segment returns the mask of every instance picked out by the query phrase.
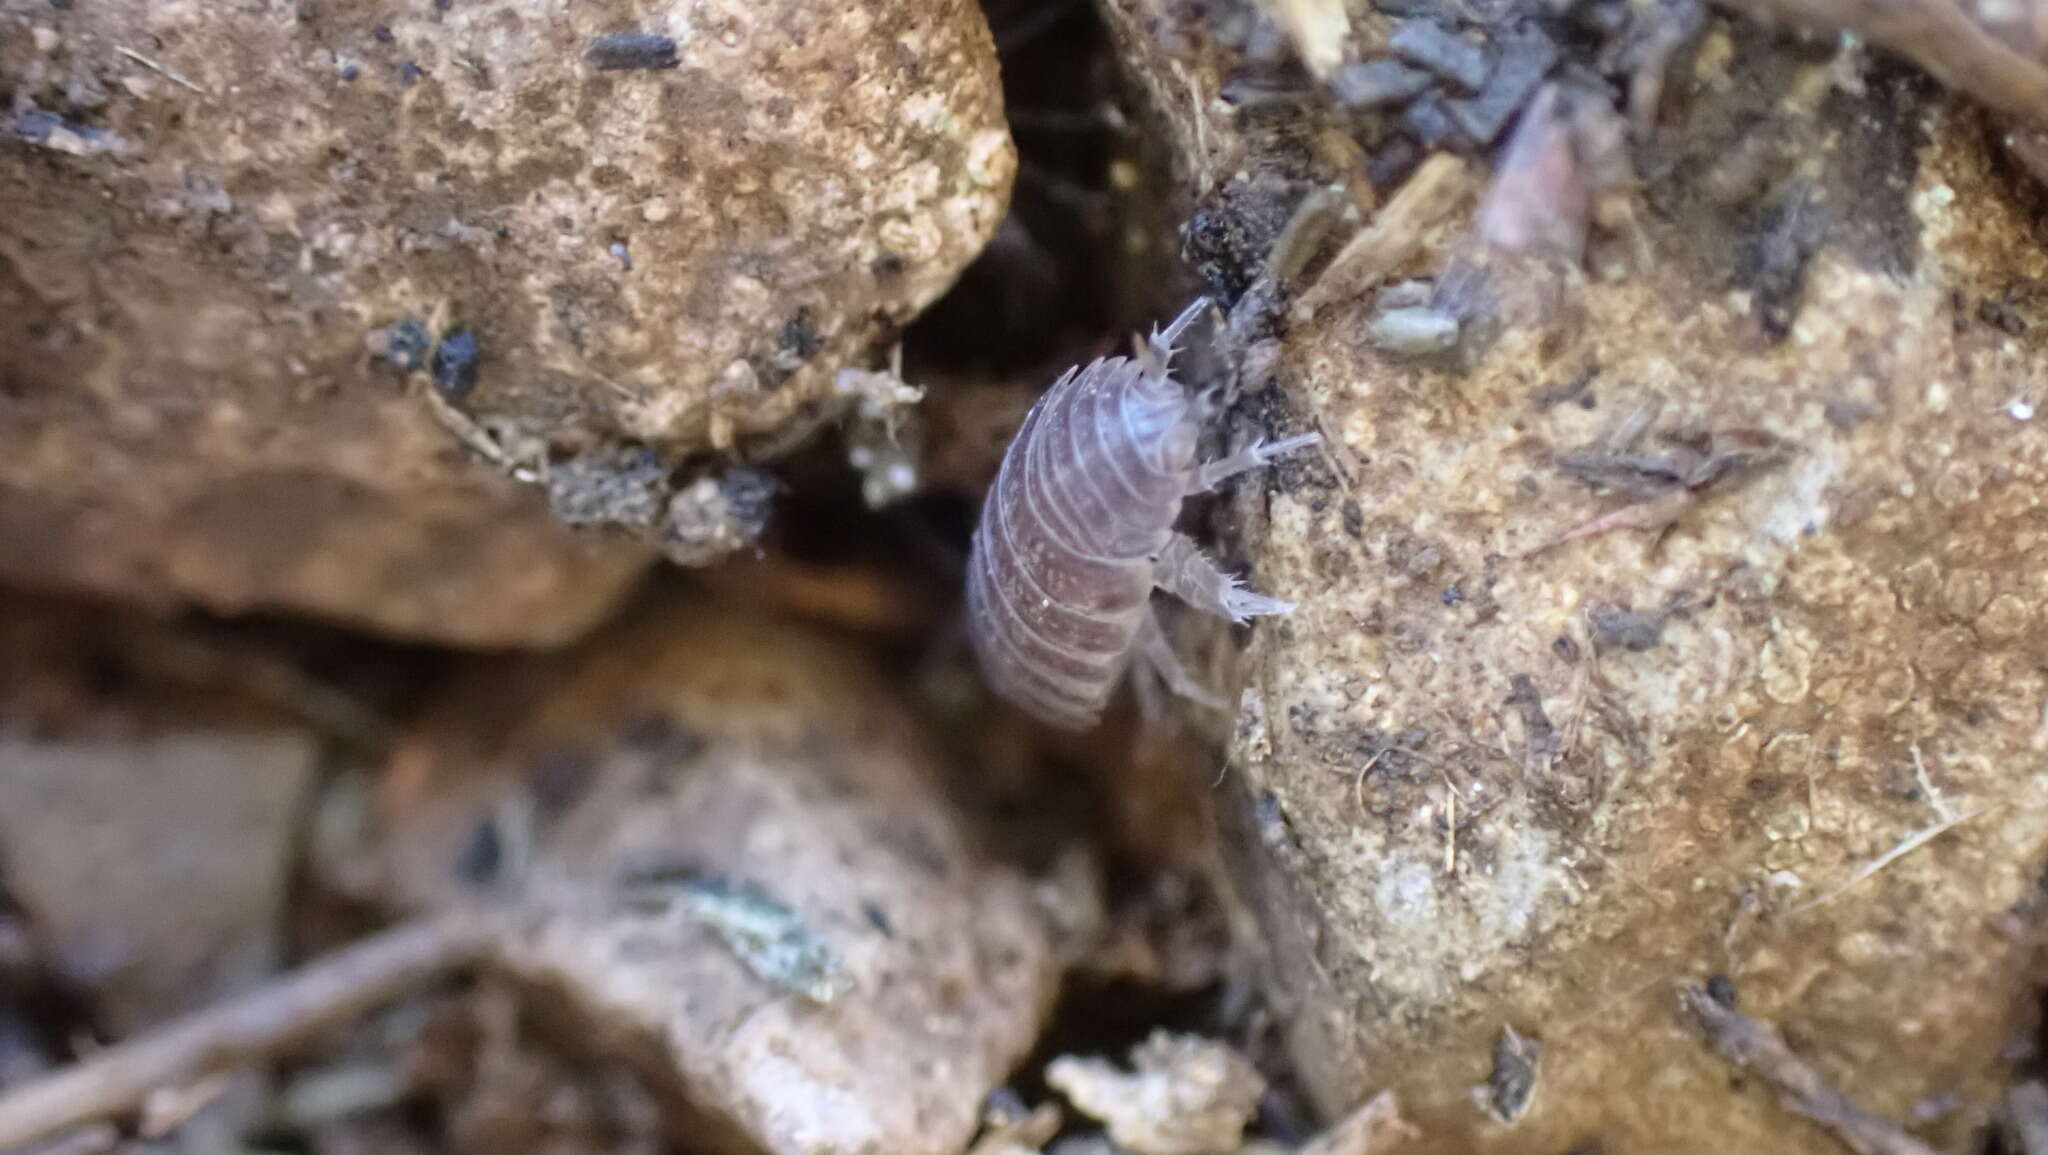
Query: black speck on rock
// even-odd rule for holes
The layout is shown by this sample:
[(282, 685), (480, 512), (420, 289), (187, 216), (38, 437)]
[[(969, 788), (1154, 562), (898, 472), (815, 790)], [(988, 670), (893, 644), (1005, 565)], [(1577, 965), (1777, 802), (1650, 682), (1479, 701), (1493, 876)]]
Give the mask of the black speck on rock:
[(1664, 623), (1661, 615), (1641, 612), (1620, 606), (1602, 605), (1595, 608), (1589, 617), (1594, 644), (1602, 648), (1618, 648), (1631, 653), (1643, 653), (1655, 648), (1661, 642)]
[(412, 372), (425, 366), (433, 342), (425, 324), (416, 318), (404, 318), (387, 327), (384, 334), (384, 359), (395, 369), (402, 373)]
[(1705, 986), (1706, 994), (1717, 1004), (1725, 1008), (1735, 1009), (1738, 999), (1738, 992), (1733, 982), (1724, 975), (1716, 973), (1710, 977)]
[(476, 386), (479, 374), (480, 346), (475, 335), (467, 330), (456, 330), (446, 335), (434, 351), (432, 362), (432, 376), (435, 387), (445, 396), (451, 399), (459, 399), (469, 394)]
[(811, 310), (806, 307), (798, 310), (783, 326), (778, 336), (778, 346), (781, 351), (791, 354), (799, 363), (808, 361), (823, 349), (824, 339), (818, 331)]
[(1189, 262), (1211, 295), (1226, 309), (1240, 298), (1262, 270), (1267, 256), (1288, 222), (1302, 191), (1295, 183), (1273, 172), (1227, 181), (1202, 200), (1191, 215), (1182, 235), (1183, 258)]
[(601, 71), (648, 70), (664, 70), (678, 68), (677, 42), (670, 36), (644, 32), (612, 33), (595, 38), (586, 50), (585, 57), (587, 63)]

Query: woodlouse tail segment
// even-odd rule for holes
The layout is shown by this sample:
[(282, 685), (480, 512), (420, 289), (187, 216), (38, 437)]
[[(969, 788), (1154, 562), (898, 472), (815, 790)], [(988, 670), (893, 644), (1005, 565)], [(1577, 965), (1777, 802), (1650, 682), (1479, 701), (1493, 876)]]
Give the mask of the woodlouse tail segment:
[(1296, 608), (1294, 603), (1272, 598), (1243, 587), (1239, 578), (1225, 572), (1184, 535), (1175, 532), (1157, 558), (1154, 573), (1155, 584), (1194, 608), (1244, 625), (1251, 617), (1285, 614)]
[(1192, 476), (1188, 493), (1193, 495), (1207, 492), (1225, 480), (1237, 475), (1264, 467), (1279, 457), (1319, 444), (1321, 440), (1320, 434), (1311, 432), (1293, 436), (1269, 443), (1261, 439), (1226, 457), (1202, 464)]

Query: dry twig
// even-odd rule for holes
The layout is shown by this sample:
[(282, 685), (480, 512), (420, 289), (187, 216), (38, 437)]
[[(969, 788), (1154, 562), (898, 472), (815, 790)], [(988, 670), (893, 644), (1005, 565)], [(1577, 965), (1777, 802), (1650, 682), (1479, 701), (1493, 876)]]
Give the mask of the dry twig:
[(1334, 69), (1343, 62), (1345, 45), (1350, 30), (1348, 13), (1342, 0), (1266, 0), (1265, 7), (1289, 35), (1305, 67), (1319, 80), (1326, 80)]
[(193, 92), (205, 95), (206, 91), (203, 87), (186, 77), (138, 51), (124, 46), (118, 46), (115, 51), (137, 63), (164, 76), (173, 82)]
[(2020, 48), (2001, 41), (1992, 31), (1969, 18), (1967, 7), (1947, 0), (1722, 0), (1726, 6), (1758, 20), (1789, 20), (1834, 30), (1855, 32), (1868, 42), (1896, 51), (1916, 62), (1942, 82), (1999, 111), (2040, 127), (2048, 127), (2048, 69)]
[(1936, 1155), (1933, 1149), (1895, 1124), (1858, 1107), (1828, 1083), (1811, 1065), (1792, 1052), (1775, 1028), (1719, 1002), (1700, 986), (1682, 988), (1680, 1001), (1705, 1032), (1709, 1042), (1725, 1059), (1777, 1088), (1785, 1108), (1825, 1127), (1859, 1155)]
[(1975, 818), (1990, 808), (1986, 807), (1969, 811), (1940, 821), (1909, 836), (1881, 855), (1862, 866), (1845, 881), (1831, 890), (1787, 912), (1788, 916), (1796, 916), (1833, 901), (1854, 887), (1862, 883), (1903, 857), (1951, 829)]
[(1308, 317), (1327, 305), (1354, 299), (1393, 274), (1422, 251), (1432, 230), (1467, 213), (1478, 192), (1479, 180), (1469, 164), (1445, 152), (1432, 155), (1391, 197), (1368, 224), (1345, 244), (1314, 284), (1301, 294), (1292, 309), (1296, 320)]
[(268, 986), (169, 1023), (0, 1095), (0, 1150), (10, 1150), (76, 1126), (128, 1112), (153, 1092), (266, 1057), (357, 1015), (422, 982), (481, 960), (488, 947), (487, 923), (473, 916), (451, 916), (402, 925), (284, 976)]

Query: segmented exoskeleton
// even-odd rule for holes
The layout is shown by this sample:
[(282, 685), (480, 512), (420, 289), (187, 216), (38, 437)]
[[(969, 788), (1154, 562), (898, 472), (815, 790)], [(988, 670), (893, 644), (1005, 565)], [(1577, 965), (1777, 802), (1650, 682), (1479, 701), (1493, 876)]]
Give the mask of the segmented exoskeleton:
[(1007, 451), (980, 515), (968, 569), (968, 630), (987, 680), (999, 693), (1050, 725), (1083, 730), (1095, 722), (1134, 654), (1175, 692), (1210, 705), (1222, 704), (1180, 665), (1154, 619), (1148, 597), (1155, 584), (1198, 609), (1237, 621), (1292, 610), (1292, 605), (1243, 588), (1173, 527), (1185, 498), (1319, 439), (1313, 433), (1250, 447), (1213, 462), (1195, 462), (1199, 429), (1191, 397), (1169, 373), (1173, 342), (1208, 306), (1198, 300), (1134, 358), (1101, 358), (1063, 374), (1030, 411)]

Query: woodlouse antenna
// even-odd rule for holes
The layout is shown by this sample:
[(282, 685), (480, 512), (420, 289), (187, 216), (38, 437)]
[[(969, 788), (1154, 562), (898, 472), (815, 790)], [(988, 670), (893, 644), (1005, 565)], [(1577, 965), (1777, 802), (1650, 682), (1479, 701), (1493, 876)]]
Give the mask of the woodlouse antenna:
[(1210, 301), (1205, 295), (1196, 299), (1162, 330), (1155, 327), (1149, 341), (1150, 348), (1156, 353), (1162, 364), (1169, 364), (1178, 349), (1176, 343), (1180, 337), (1210, 306)]

